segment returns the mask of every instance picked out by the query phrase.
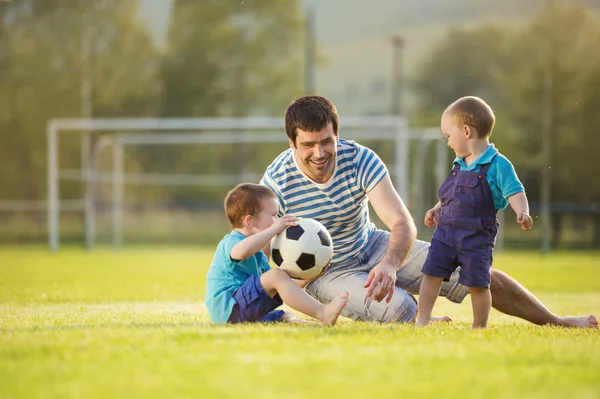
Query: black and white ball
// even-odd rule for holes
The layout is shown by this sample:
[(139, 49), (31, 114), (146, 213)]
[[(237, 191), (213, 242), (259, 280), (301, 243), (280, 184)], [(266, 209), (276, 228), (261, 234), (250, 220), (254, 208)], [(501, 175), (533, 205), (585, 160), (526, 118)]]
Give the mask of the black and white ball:
[(288, 227), (281, 233), (273, 238), (271, 242), (271, 257), (276, 265), (287, 272), (294, 279), (310, 280), (318, 276), (331, 260), (333, 255), (333, 245), (331, 237), (326, 228), (320, 223), (313, 219), (306, 218), (298, 220), (298, 225)]

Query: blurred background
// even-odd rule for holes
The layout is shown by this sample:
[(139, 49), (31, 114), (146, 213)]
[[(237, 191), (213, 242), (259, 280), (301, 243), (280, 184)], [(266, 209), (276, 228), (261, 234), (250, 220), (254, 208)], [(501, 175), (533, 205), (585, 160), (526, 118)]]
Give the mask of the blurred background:
[[(600, 1), (558, 0), (372, 0), (368, 1), (334, 0), (3, 0), (0, 9), (0, 244), (47, 244), (49, 239), (49, 126), (58, 118), (280, 118), (282, 127), (269, 130), (280, 138), (263, 143), (227, 141), (225, 136), (242, 132), (260, 134), (267, 130), (236, 128), (219, 130), (224, 139), (178, 145), (156, 142), (114, 147), (118, 135), (150, 134), (155, 136), (215, 133), (176, 125), (171, 129), (94, 129), (81, 124), (58, 132), (54, 143), (57, 157), (58, 237), (61, 245), (108, 246), (215, 244), (229, 228), (221, 207), (225, 193), (239, 181), (258, 181), (267, 165), (288, 146), (282, 119), (289, 102), (303, 94), (320, 94), (333, 100), (341, 116), (340, 136), (344, 137), (344, 117), (393, 115), (405, 118), (412, 135), (405, 152), (408, 181), (403, 198), (415, 217), (421, 239), (429, 239), (433, 231), (422, 226), (424, 211), (436, 203), (436, 167), (442, 159), (447, 174), (453, 154), (439, 152), (441, 112), (449, 104), (463, 95), (479, 95), (494, 108), (498, 123), (491, 140), (512, 161), (527, 191), (535, 224), (532, 232), (521, 232), (510, 208), (502, 213), (502, 248), (600, 249), (600, 182), (597, 154), (600, 143)], [(399, 162), (393, 139), (380, 139), (387, 132), (365, 126), (358, 141), (375, 149), (392, 171)], [(425, 143), (418, 138), (434, 129), (439, 138)], [(119, 186), (114, 183), (115, 164), (123, 170)], [(115, 212), (115, 195), (123, 205)]]

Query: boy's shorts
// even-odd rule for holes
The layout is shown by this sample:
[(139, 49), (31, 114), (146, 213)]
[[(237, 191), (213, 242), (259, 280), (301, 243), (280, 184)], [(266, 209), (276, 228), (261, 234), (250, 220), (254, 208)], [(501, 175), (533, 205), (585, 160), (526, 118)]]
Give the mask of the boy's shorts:
[(436, 277), (442, 277), (447, 282), (459, 265), (460, 269), (458, 282), (467, 287), (489, 287), (491, 282), (491, 268), (493, 261), (493, 237), (474, 231), (463, 231), (447, 227), (442, 225), (437, 227), (432, 239), (427, 258), (422, 269), (423, 274)]
[(281, 321), (285, 313), (283, 310), (274, 310), (283, 304), (283, 302), (277, 293), (274, 297), (270, 297), (263, 288), (260, 282), (260, 276), (251, 276), (234, 292), (233, 297), (236, 303), (228, 320), (229, 323), (258, 322), (277, 322)]

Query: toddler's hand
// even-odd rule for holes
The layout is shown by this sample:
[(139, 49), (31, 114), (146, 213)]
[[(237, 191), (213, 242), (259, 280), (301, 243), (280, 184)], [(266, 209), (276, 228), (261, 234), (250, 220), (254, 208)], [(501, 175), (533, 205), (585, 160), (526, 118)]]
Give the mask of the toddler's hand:
[(520, 224), (523, 230), (528, 230), (532, 227), (533, 223), (533, 221), (530, 215), (526, 213), (522, 213), (517, 215), (517, 223)]
[(275, 229), (277, 234), (279, 234), (287, 228), (287, 227), (292, 226), (296, 226), (297, 224), (298, 219), (296, 216), (290, 215), (284, 215), (276, 220), (273, 224), (273, 226)]
[(433, 227), (436, 223), (437, 219), (437, 215), (440, 211), (433, 208), (429, 210), (428, 210), (425, 216), (424, 222), (425, 226), (429, 227)]

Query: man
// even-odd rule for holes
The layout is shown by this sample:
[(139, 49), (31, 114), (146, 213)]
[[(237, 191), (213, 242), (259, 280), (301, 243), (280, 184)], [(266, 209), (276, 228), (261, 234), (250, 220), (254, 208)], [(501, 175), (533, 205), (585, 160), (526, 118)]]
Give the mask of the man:
[[(321, 302), (328, 302), (342, 292), (350, 291), (350, 301), (341, 314), (355, 320), (413, 323), (418, 308), (412, 294), (417, 294), (423, 277), (421, 271), (430, 244), (416, 239), (416, 229), (413, 219), (392, 184), (385, 165), (373, 151), (354, 142), (338, 138), (339, 119), (336, 108), (328, 99), (318, 96), (304, 96), (290, 105), (286, 113), (286, 130), (291, 148), (280, 154), (268, 168), (261, 182), (275, 192), (280, 206), (280, 213), (316, 219), (328, 229), (334, 241), (334, 257), (326, 274), (306, 286), (306, 291)], [(573, 327), (598, 327), (596, 316), (559, 317), (550, 312), (542, 303), (511, 277), (497, 270), (492, 270), (490, 289), (494, 308), (504, 313), (522, 318), (536, 324), (548, 324)], [(440, 294), (459, 304), (469, 291), (458, 283), (458, 269), (448, 281), (443, 283)], [(390, 232), (377, 229), (369, 220), (368, 201)]]

